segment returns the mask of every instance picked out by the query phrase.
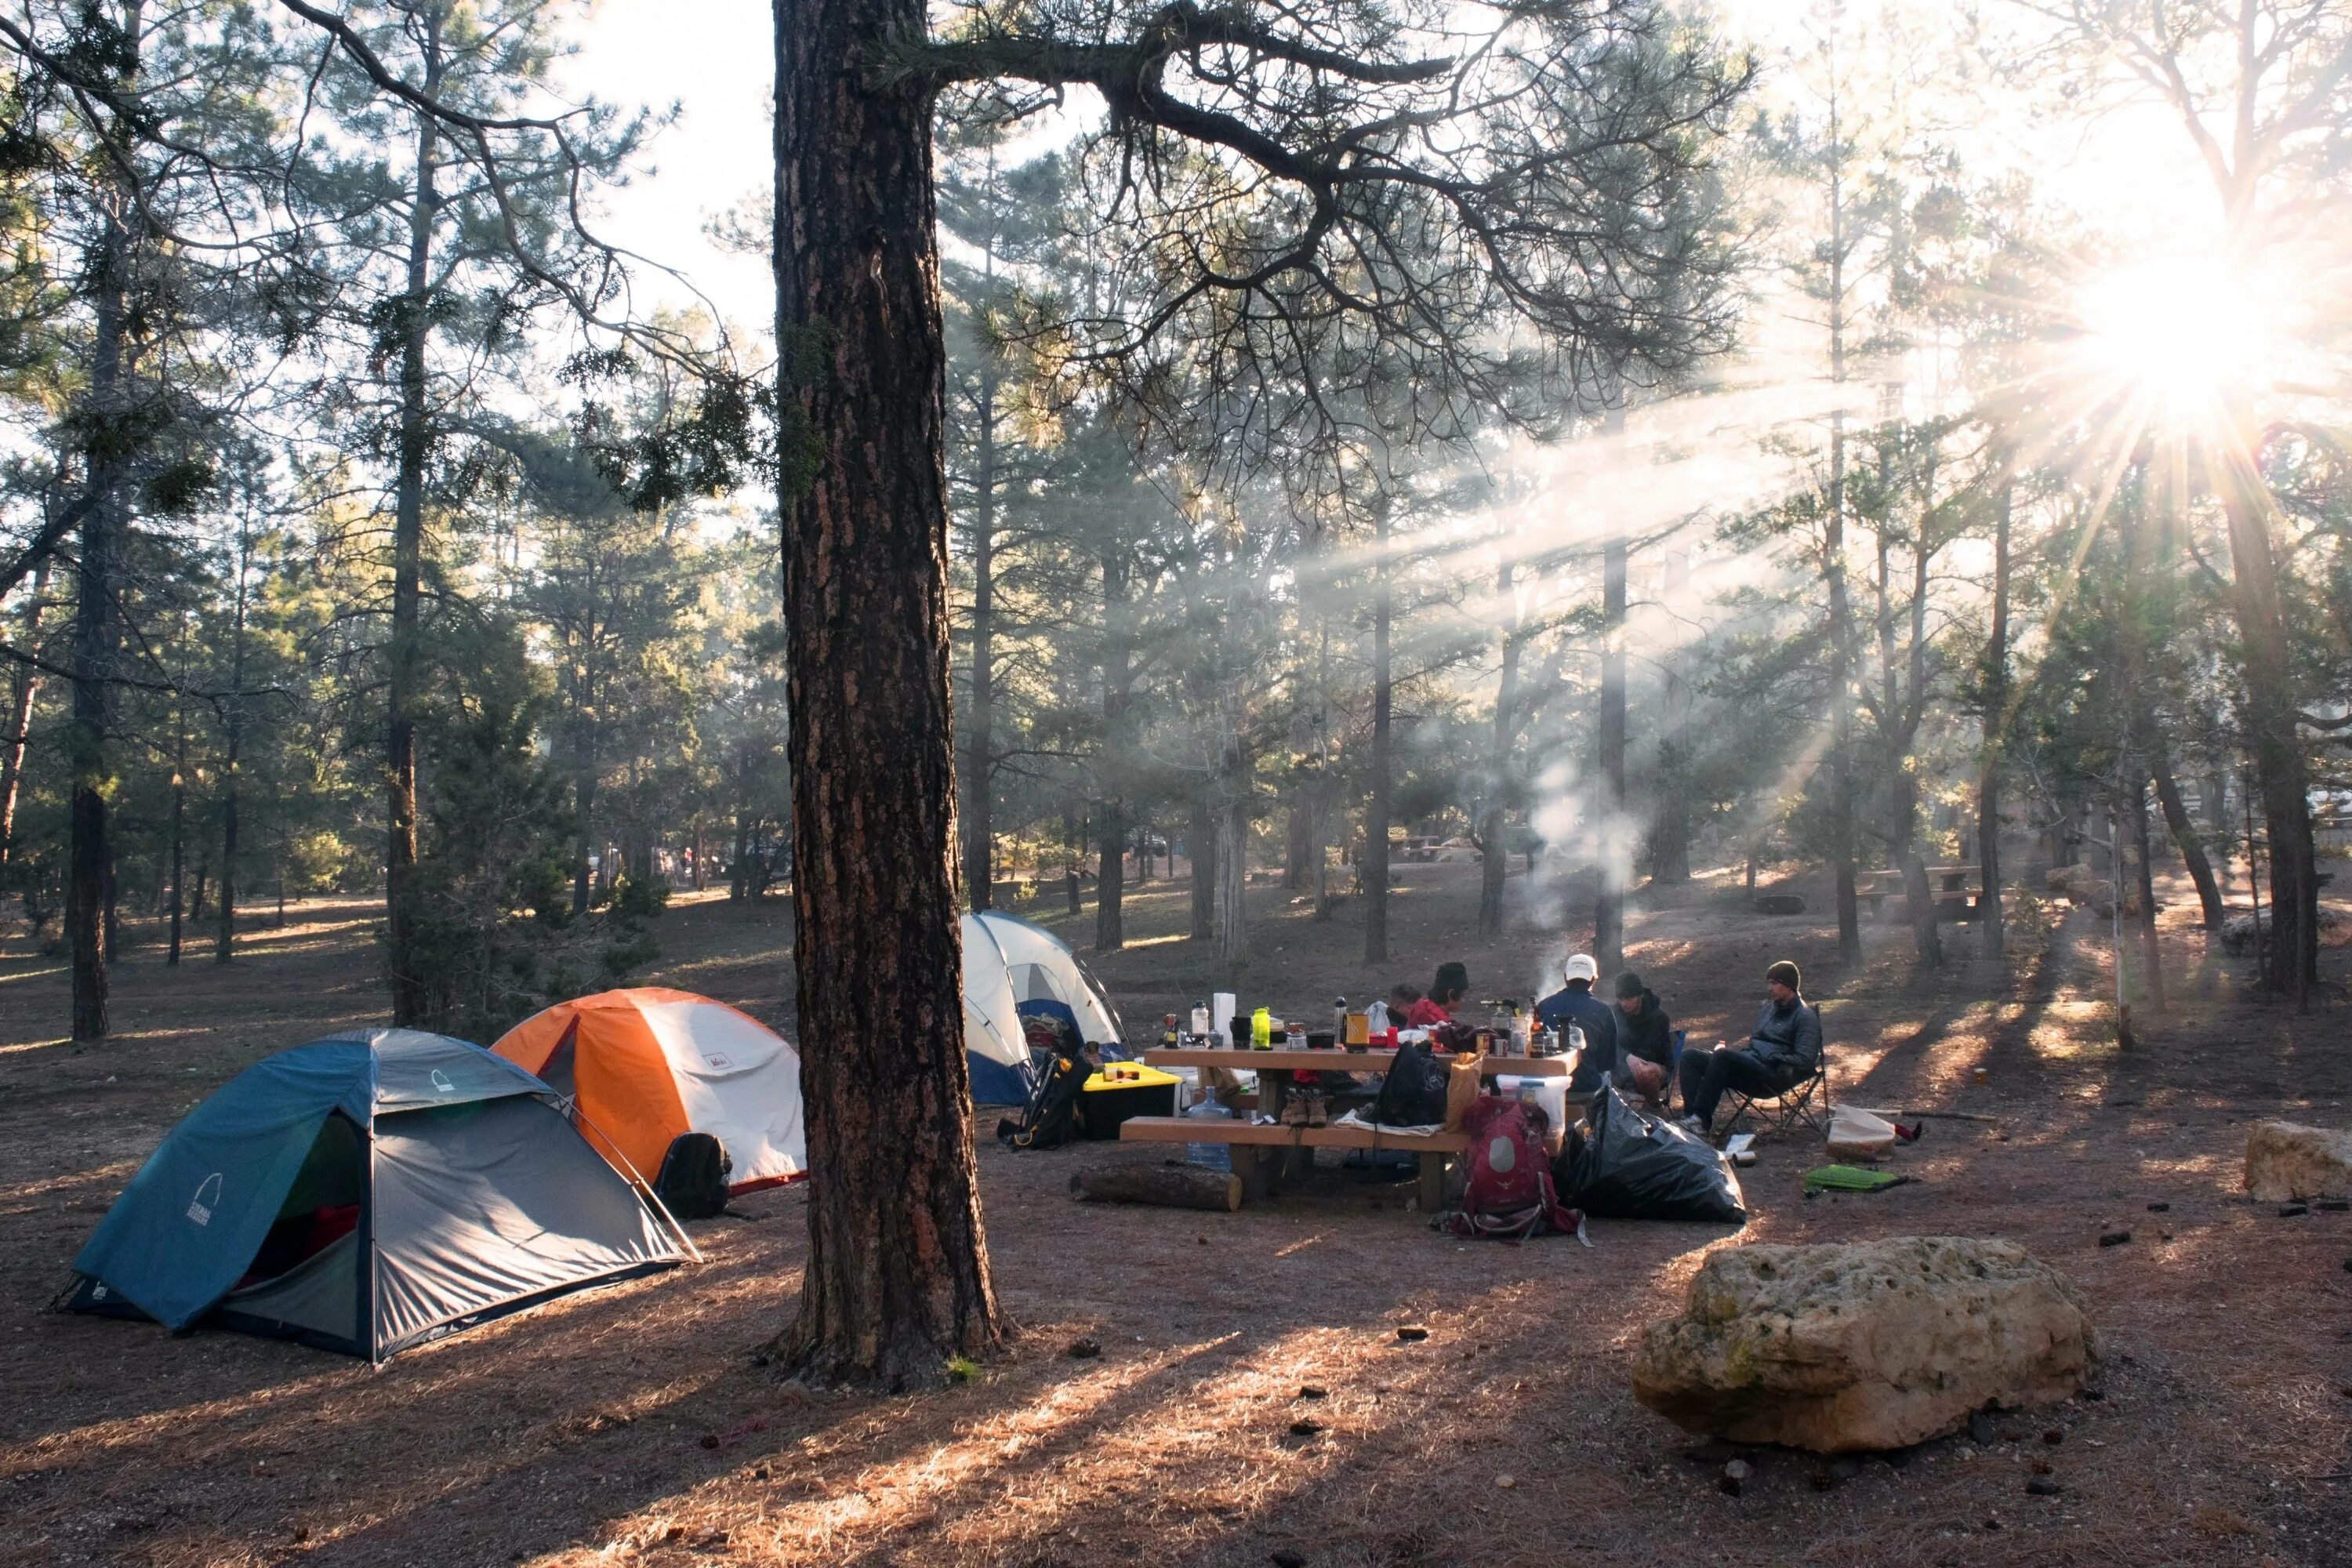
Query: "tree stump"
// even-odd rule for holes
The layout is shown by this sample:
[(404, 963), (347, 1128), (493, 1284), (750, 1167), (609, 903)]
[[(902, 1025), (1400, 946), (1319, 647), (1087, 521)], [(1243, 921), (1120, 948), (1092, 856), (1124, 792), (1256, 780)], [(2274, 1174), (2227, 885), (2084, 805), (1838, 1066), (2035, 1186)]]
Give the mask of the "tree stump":
[(1233, 1211), (1242, 1206), (1243, 1183), (1239, 1175), (1190, 1165), (1165, 1163), (1157, 1165), (1128, 1164), (1099, 1166), (1078, 1171), (1070, 1180), (1072, 1195), (1082, 1202), (1129, 1203), (1194, 1209)]

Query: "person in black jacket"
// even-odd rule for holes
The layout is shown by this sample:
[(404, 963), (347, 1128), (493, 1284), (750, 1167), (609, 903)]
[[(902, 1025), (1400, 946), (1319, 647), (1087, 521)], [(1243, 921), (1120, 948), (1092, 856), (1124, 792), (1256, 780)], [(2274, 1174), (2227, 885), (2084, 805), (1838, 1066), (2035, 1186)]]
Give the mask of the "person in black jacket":
[(1616, 1058), (1616, 1029), (1612, 1008), (1591, 993), (1599, 972), (1595, 959), (1578, 952), (1567, 959), (1564, 988), (1537, 1003), (1536, 1020), (1545, 1027), (1555, 1029), (1576, 1028), (1583, 1035), (1583, 1048), (1569, 1085), (1571, 1093), (1589, 1094), (1597, 1089), (1601, 1076), (1613, 1070)]
[(1663, 1096), (1674, 1063), (1673, 1036), (1669, 1018), (1654, 995), (1636, 973), (1628, 970), (1618, 976), (1614, 985), (1618, 1008), (1615, 1027), (1618, 1055), (1617, 1081), (1655, 1104)]
[(1685, 1051), (1678, 1068), (1688, 1127), (1703, 1134), (1710, 1131), (1714, 1114), (1723, 1094), (1731, 1089), (1753, 1097), (1777, 1096), (1808, 1079), (1819, 1069), (1823, 1046), (1819, 1013), (1801, 995), (1801, 974), (1795, 963), (1785, 960), (1770, 964), (1766, 973), (1768, 996), (1749, 1041), (1736, 1049), (1719, 1041), (1711, 1052)]

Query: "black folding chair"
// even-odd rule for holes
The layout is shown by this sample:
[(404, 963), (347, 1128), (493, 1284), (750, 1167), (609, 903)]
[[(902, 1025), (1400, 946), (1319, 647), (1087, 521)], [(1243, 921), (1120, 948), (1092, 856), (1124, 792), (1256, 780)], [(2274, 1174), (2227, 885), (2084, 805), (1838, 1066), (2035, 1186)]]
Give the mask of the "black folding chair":
[(1775, 1095), (1750, 1096), (1732, 1088), (1726, 1090), (1725, 1099), (1732, 1107), (1731, 1114), (1714, 1130), (1720, 1139), (1740, 1130), (1743, 1121), (1752, 1121), (1754, 1131), (1777, 1136), (1791, 1133), (1803, 1127), (1825, 1137), (1828, 1130), (1831, 1097), (1826, 1045), (1821, 1061), (1811, 1076)]

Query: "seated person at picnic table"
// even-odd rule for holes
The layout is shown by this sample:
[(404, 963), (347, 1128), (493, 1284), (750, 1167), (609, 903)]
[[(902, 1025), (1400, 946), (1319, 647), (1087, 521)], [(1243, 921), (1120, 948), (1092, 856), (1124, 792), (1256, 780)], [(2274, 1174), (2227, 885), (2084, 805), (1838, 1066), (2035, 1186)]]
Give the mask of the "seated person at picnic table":
[(1539, 1001), (1535, 1011), (1538, 1023), (1549, 1029), (1577, 1028), (1583, 1036), (1582, 1053), (1570, 1082), (1570, 1092), (1587, 1095), (1597, 1089), (1601, 1077), (1612, 1071), (1616, 1058), (1617, 1029), (1613, 1010), (1591, 992), (1599, 972), (1597, 963), (1591, 955), (1579, 952), (1567, 959), (1564, 988)]
[(1453, 1020), (1452, 1009), (1460, 1005), (1467, 995), (1469, 987), (1466, 965), (1455, 960), (1439, 964), (1429, 994), (1413, 1003), (1406, 1016), (1406, 1027), (1427, 1028)]
[(1629, 970), (1619, 974), (1613, 987), (1617, 999), (1615, 1071), (1618, 1082), (1654, 1103), (1662, 1100), (1673, 1062), (1673, 1037), (1670, 1021), (1655, 996), (1636, 973)]
[(1686, 1049), (1679, 1064), (1680, 1084), (1687, 1112), (1683, 1124), (1703, 1134), (1711, 1132), (1714, 1112), (1727, 1090), (1765, 1098), (1780, 1095), (1805, 1081), (1820, 1068), (1823, 1037), (1818, 1012), (1801, 995), (1801, 974), (1796, 963), (1784, 960), (1772, 963), (1766, 972), (1768, 995), (1749, 1040), (1738, 1049), (1719, 1041), (1708, 1053)]

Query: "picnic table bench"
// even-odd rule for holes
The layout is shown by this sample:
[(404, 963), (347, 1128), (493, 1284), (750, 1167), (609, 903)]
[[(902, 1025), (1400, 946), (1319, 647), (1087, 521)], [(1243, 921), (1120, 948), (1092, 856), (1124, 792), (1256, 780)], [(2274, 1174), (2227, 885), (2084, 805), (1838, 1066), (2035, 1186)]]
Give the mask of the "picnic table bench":
[[(1936, 865), (1924, 868), (1939, 914), (1959, 920), (1968, 920), (1980, 909), (1983, 890), (1978, 867), (1967, 865)], [(1862, 872), (1856, 888), (1860, 898), (1876, 916), (1886, 900), (1905, 897), (1904, 874), (1902, 868), (1885, 868)]]
[[(1324, 1148), (1402, 1151), (1417, 1154), (1422, 1211), (1434, 1214), (1443, 1204), (1444, 1163), (1467, 1148), (1464, 1133), (1444, 1131), (1416, 1135), (1357, 1126), (1298, 1127), (1252, 1122), (1244, 1115), (1230, 1121), (1178, 1117), (1133, 1117), (1120, 1124), (1120, 1140), (1171, 1143), (1222, 1142), (1231, 1148), (1234, 1170), (1250, 1198), (1264, 1198), (1293, 1150)], [(1146, 1064), (1163, 1068), (1183, 1067), (1281, 1074), (1292, 1071), (1385, 1073), (1397, 1054), (1388, 1050), (1297, 1049), (1254, 1050), (1225, 1047), (1160, 1047), (1144, 1052)], [(1480, 1061), (1482, 1077), (1570, 1077), (1577, 1065), (1573, 1055), (1547, 1058), (1509, 1058), (1488, 1055)]]

